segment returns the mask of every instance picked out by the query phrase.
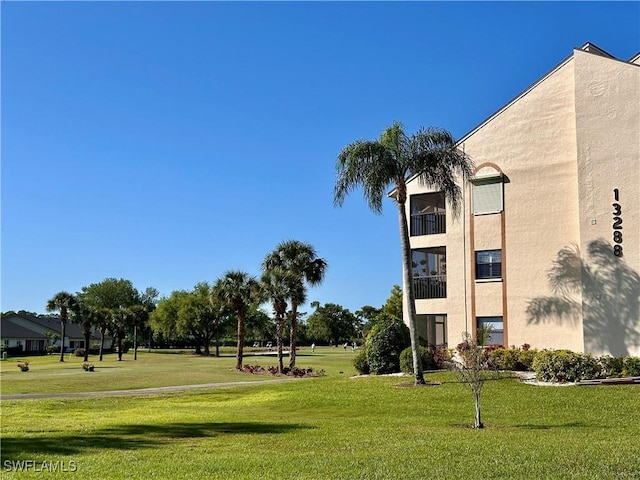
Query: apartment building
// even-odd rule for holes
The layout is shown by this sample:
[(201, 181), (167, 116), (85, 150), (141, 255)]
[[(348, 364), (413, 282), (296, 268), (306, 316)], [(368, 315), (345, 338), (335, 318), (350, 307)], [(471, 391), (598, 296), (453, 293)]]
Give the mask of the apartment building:
[(640, 355), (640, 54), (626, 61), (617, 58), (588, 42), (458, 141), (460, 146), (476, 165), (473, 177), (463, 186), (464, 206), (455, 216), (441, 192), (427, 190), (416, 181), (410, 181), (407, 205), (419, 335), (431, 343), (454, 346), (461, 341), (463, 331), (475, 332), (478, 326), (487, 325), (493, 328), (491, 343), (519, 346), (526, 343), (535, 348), (563, 348), (596, 354)]

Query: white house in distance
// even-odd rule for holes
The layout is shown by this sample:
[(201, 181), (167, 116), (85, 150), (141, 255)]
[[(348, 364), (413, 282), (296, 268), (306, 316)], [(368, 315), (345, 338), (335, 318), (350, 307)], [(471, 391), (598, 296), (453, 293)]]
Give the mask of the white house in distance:
[(457, 145), (476, 163), (473, 178), (463, 186), (464, 206), (455, 219), (440, 192), (427, 190), (416, 181), (410, 181), (407, 205), (419, 335), (432, 344), (457, 345), (465, 331), (474, 332), (481, 324), (493, 327), (492, 343), (519, 346), (526, 343), (535, 348), (563, 348), (596, 354), (640, 355), (640, 53), (627, 61), (616, 58), (588, 42), (462, 138)]

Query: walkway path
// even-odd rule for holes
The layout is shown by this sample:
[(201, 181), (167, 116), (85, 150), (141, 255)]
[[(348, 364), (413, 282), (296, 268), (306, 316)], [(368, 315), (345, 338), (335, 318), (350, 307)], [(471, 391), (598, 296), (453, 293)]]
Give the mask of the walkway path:
[(95, 397), (125, 396), (155, 394), (186, 391), (189, 390), (241, 386), (253, 386), (269, 384), (280, 383), (288, 381), (299, 380), (300, 378), (291, 377), (260, 381), (251, 381), (229, 382), (174, 386), (156, 387), (140, 389), (107, 391), (89, 392), (55, 393), (21, 394), (14, 394), (0, 395), (0, 401), (10, 400), (33, 399), (70, 398)]

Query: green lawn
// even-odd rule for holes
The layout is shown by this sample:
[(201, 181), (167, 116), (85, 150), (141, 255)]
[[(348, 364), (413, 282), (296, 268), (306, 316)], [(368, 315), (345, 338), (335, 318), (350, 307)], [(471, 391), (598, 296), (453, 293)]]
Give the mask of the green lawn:
[[(640, 389), (636, 386), (576, 387), (536, 387), (508, 379), (487, 382), (483, 395), (484, 431), (467, 428), (473, 421), (472, 395), (446, 373), (428, 374), (428, 380), (443, 382), (438, 386), (418, 388), (397, 387), (407, 380), (390, 377), (349, 378), (352, 352), (324, 348), (314, 357), (300, 357), (300, 364), (326, 369), (326, 377), (270, 385), (231, 387), (158, 395), (123, 397), (2, 401), (2, 478), (65, 478), (71, 473), (9, 472), (6, 461), (34, 460), (41, 471), (43, 462), (62, 462), (77, 469), (76, 475), (89, 479), (251, 479), (348, 479), (352, 478), (399, 479), (454, 478), (619, 479), (640, 477)], [(221, 359), (185, 359), (190, 369), (206, 369), (208, 375), (231, 375), (245, 381), (247, 376), (228, 372), (232, 357)], [(146, 354), (130, 375), (141, 375), (147, 370), (156, 370), (175, 355)], [(2, 361), (2, 382), (12, 386), (14, 378)], [(197, 373), (185, 372), (185, 379), (198, 379)], [(22, 375), (38, 372), (36, 363), (33, 370)]]
[[(138, 351), (138, 360), (134, 361), (132, 352), (123, 355), (123, 360), (118, 363), (116, 354), (105, 355), (103, 362), (99, 362), (97, 357), (90, 357), (89, 362), (94, 364), (95, 372), (86, 372), (82, 369), (83, 357), (65, 356), (65, 362), (61, 363), (58, 355), (48, 356), (10, 358), (0, 363), (1, 394), (39, 393), (60, 393), (94, 391), (103, 391), (157, 387), (172, 385), (186, 385), (238, 381), (260, 381), (270, 377), (245, 374), (235, 372), (235, 349), (226, 348), (221, 351), (221, 358), (197, 356), (188, 351), (154, 352)], [(353, 353), (340, 351), (341, 355), (336, 354), (338, 349), (319, 348), (313, 356), (308, 347), (303, 347), (298, 354), (297, 364), (302, 367), (314, 366), (321, 362), (327, 374), (354, 374), (355, 370), (350, 362)], [(244, 364), (256, 364), (264, 366), (276, 365), (276, 357), (272, 355), (252, 355), (259, 352), (249, 347), (245, 353)], [(21, 372), (16, 363), (27, 360), (31, 369), (27, 372)]]

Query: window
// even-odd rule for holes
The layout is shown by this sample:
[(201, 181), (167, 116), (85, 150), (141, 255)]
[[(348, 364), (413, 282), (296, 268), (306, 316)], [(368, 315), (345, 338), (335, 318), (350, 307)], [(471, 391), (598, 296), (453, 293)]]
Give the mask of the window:
[(417, 315), (417, 327), (419, 338), (421, 344), (425, 343), (430, 346), (447, 346), (446, 335), (446, 326), (447, 314), (437, 314), (435, 315)]
[(485, 327), (490, 328), (490, 334), (488, 339), (483, 343), (486, 345), (490, 345), (494, 344), (503, 345), (504, 343), (504, 337), (503, 333), (504, 329), (503, 318), (502, 316), (497, 316), (495, 317), (477, 317), (477, 328), (479, 329)]
[(416, 300), (417, 299), (446, 298), (446, 247), (435, 247), (437, 248), (416, 249), (412, 251), (412, 260), (414, 283), (414, 292)]
[(410, 197), (411, 218), (410, 221), (410, 235), (415, 236), (445, 233), (446, 229), (445, 197), (443, 192), (426, 194), (414, 195)]
[(503, 182), (501, 177), (492, 177), (484, 179), (473, 179), (472, 196), (473, 211), (474, 215), (498, 213), (503, 211)]
[(501, 250), (489, 250), (485, 251), (480, 251), (476, 252), (476, 279), (497, 279), (502, 278), (502, 257)]

